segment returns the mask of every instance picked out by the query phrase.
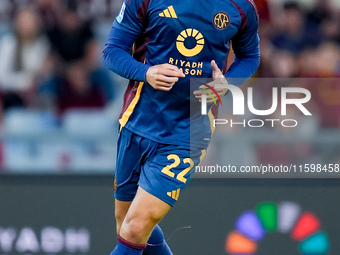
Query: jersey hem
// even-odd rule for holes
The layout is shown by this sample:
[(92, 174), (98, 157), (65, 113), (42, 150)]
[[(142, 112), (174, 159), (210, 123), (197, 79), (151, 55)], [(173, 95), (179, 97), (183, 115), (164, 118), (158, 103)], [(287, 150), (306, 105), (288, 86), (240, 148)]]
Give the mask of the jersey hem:
[(188, 148), (193, 147), (201, 149), (207, 149), (209, 144), (203, 143), (188, 143), (174, 142), (169, 140), (163, 139), (158, 139), (152, 136), (148, 135), (143, 132), (132, 127), (127, 124), (123, 127), (134, 133), (138, 135), (146, 138), (155, 142), (163, 144), (176, 145), (180, 146), (184, 146)]

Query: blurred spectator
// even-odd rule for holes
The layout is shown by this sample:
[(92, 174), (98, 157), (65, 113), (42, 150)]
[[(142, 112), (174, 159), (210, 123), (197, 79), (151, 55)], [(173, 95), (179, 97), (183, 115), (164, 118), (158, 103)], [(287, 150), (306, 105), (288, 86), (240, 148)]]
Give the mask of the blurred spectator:
[(334, 78), (340, 76), (340, 49), (338, 45), (334, 42), (325, 42), (316, 49), (312, 50), (307, 50), (301, 53), (299, 65), (300, 65), (300, 77), (313, 78)]
[(308, 14), (308, 19), (309, 23), (316, 25), (319, 25), (330, 17), (334, 16), (338, 10), (331, 0), (316, 0), (315, 4), (314, 5)]
[(292, 78), (297, 76), (298, 72), (298, 67), (296, 59), (294, 55), (289, 51), (276, 51), (272, 54), (271, 58), (272, 64), (272, 75), (277, 78)]
[[(14, 14), (17, 10), (23, 6), (33, 6), (37, 7), (39, 11), (42, 15), (42, 20), (50, 22), (54, 19), (56, 13), (62, 13), (61, 11), (63, 3), (69, 0), (1, 0), (0, 9), (0, 22), (5, 22), (11, 23)], [(102, 21), (108, 21), (111, 23), (114, 18), (118, 13), (122, 5), (123, 1), (119, 0), (76, 0), (78, 5), (77, 12), (85, 19), (94, 19)]]
[(325, 40), (337, 42), (339, 45), (340, 41), (340, 15), (335, 15), (337, 16), (331, 16), (326, 19), (325, 20), (321, 25), (321, 29), (323, 36), (325, 39)]
[(28, 93), (34, 89), (34, 84), (37, 77), (42, 75), (44, 62), (48, 55), (49, 49), (49, 45), (47, 40), (44, 36), (40, 34), (39, 29), (38, 20), (35, 12), (31, 9), (23, 9), (18, 14), (16, 20), (16, 27), (14, 33), (3, 36), (0, 41), (0, 89), (3, 93), (3, 98), (4, 108), (8, 108), (16, 106), (22, 106), (25, 104), (29, 104), (29, 95)]
[(313, 114), (319, 116), (322, 128), (340, 128), (340, 83), (339, 79), (333, 79), (329, 78), (327, 79), (308, 79), (305, 81), (305, 85), (311, 93), (313, 95), (312, 100), (310, 103), (309, 109), (313, 109)]
[(55, 5), (49, 0), (40, 0), (40, 9), (47, 9), (54, 14), (55, 19), (51, 19), (50, 28), (47, 32), (51, 43), (55, 62), (55, 67), (54, 74), (47, 81), (43, 81), (40, 90), (39, 100), (41, 106), (45, 109), (62, 115), (67, 110), (73, 108), (101, 108), (112, 102), (114, 95), (114, 91), (113, 82), (107, 70), (103, 69), (100, 62), (101, 51), (95, 38), (94, 37), (90, 23), (82, 19), (79, 15), (79, 1), (71, 0), (63, 0), (58, 2), (62, 5), (57, 6), (62, 15), (60, 17)]
[(339, 74), (340, 60), (340, 51), (339, 46), (332, 42), (325, 42), (325, 43), (321, 45), (317, 51), (317, 62), (315, 63), (317, 67), (317, 76), (320, 78), (324, 78), (339, 77), (340, 73)]
[(285, 3), (282, 11), (280, 11), (279, 15), (276, 15), (276, 22), (277, 28), (276, 28), (272, 37), (272, 42), (275, 47), (281, 50), (285, 50), (297, 53), (309, 47), (316, 47), (320, 43), (321, 37), (320, 31), (317, 28), (313, 27), (314, 30), (308, 29), (307, 22), (305, 13), (301, 6), (295, 1), (291, 1)]
[(61, 8), (62, 4), (59, 0), (36, 0), (35, 3), (37, 11), (39, 14), (43, 25), (45, 30), (49, 30), (56, 26), (58, 22), (58, 20), (60, 20), (62, 16), (62, 12)]
[(301, 52), (298, 63), (299, 67), (299, 76), (302, 77), (307, 77), (311, 78), (313, 77), (317, 77), (317, 69), (318, 57), (317, 50), (313, 49), (308, 49), (302, 52)]
[(90, 23), (83, 21), (77, 12), (77, 2), (74, 0), (67, 0), (64, 7), (63, 14), (58, 23), (52, 29), (48, 31), (48, 35), (54, 52), (60, 59), (61, 61), (65, 63), (79, 60), (85, 57), (86, 49), (94, 38)]
[(53, 77), (50, 81), (46, 82), (41, 88), (40, 91), (42, 107), (48, 110), (56, 111), (59, 115), (63, 115), (68, 110), (74, 108), (104, 108), (109, 102), (111, 98), (109, 98), (110, 92), (107, 88), (112, 87), (112, 82), (105, 72), (100, 73), (100, 71), (88, 72), (81, 62), (74, 62), (68, 66), (65, 75)]
[(322, 34), (321, 35), (323, 40), (340, 42), (340, 26), (339, 11), (331, 0), (317, 0), (316, 3), (312, 9), (308, 14), (307, 18), (309, 27), (312, 29), (320, 29)]

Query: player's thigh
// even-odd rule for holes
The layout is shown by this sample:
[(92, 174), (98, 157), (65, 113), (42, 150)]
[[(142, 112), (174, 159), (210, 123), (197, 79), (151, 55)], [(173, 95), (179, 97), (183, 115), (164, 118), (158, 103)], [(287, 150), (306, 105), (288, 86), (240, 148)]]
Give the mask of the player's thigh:
[(134, 216), (138, 215), (138, 217), (146, 219), (150, 219), (156, 223), (162, 219), (171, 208), (171, 206), (166, 203), (143, 189), (143, 188), (139, 187), (136, 196), (131, 204), (131, 205), (128, 211), (127, 216)]
[(128, 129), (123, 128), (120, 133), (117, 146), (117, 157), (115, 177), (115, 198), (120, 201), (132, 201), (135, 196), (137, 191), (140, 174), (141, 164), (141, 159), (149, 145), (149, 141), (145, 140), (129, 131)]

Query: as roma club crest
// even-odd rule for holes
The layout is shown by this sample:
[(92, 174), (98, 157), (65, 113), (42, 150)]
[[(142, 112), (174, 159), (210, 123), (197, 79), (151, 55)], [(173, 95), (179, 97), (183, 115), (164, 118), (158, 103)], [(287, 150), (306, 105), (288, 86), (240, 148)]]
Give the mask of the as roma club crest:
[(225, 29), (229, 26), (230, 22), (230, 18), (229, 17), (226, 13), (222, 12), (217, 12), (219, 13), (216, 13), (213, 19), (214, 26), (218, 29), (221, 30)]

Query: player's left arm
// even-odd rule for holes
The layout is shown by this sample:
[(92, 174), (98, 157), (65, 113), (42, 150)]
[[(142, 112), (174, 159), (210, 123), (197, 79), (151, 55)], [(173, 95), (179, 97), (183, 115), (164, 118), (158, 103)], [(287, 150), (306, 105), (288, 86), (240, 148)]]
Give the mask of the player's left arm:
[(252, 4), (248, 1), (243, 0), (243, 4), (244, 3), (242, 7), (246, 15), (246, 19), (242, 25), (239, 31), (232, 39), (232, 44), (235, 55), (235, 60), (225, 75), (227, 79), (229, 84), (238, 86), (242, 84), (253, 75), (258, 68), (260, 64), (260, 48), (259, 43), (260, 41), (258, 33), (258, 24), (259, 26), (258, 16), (255, 4)]

